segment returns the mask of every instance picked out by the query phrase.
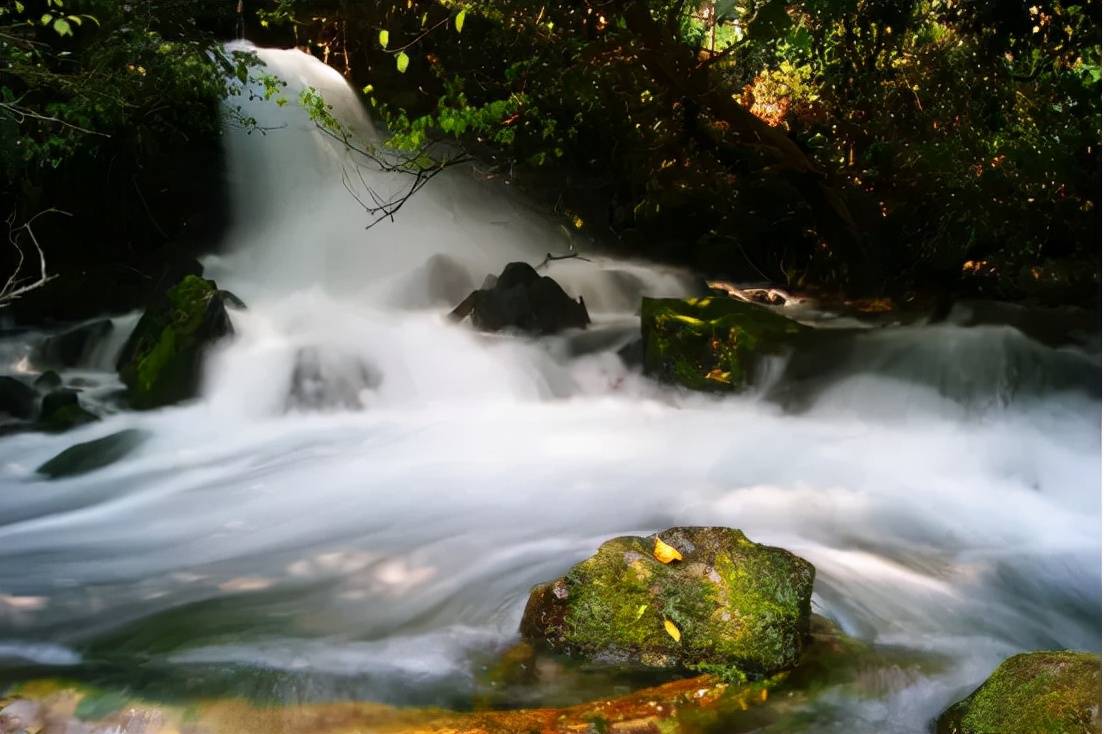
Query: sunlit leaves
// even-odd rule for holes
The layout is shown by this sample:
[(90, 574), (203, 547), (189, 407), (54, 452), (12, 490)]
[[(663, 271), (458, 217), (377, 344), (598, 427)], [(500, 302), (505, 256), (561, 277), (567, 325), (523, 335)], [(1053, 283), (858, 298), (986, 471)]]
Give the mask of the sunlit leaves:
[(389, 31), (385, 29), (380, 31), (378, 36), (379, 40), (380, 46), (385, 49), (388, 47), (389, 41)]
[(401, 73), (405, 73), (406, 72), (410, 62), (410, 58), (405, 51), (401, 51), (395, 56), (397, 70)]
[(458, 33), (462, 32), (467, 12), (466, 8), (460, 10), (456, 16), (454, 22), (455, 28)]

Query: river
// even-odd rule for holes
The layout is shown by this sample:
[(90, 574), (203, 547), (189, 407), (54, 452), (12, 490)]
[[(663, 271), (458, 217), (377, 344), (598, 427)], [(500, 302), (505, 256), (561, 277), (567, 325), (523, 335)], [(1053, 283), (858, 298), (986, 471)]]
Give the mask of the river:
[[(235, 693), (293, 702), (354, 698), (401, 704), (465, 705), (477, 684), (473, 661), (512, 644), (530, 586), (559, 575), (610, 537), (693, 524), (738, 526), (754, 540), (791, 549), (817, 566), (814, 609), (860, 640), (928, 661), (877, 673), (886, 679), (822, 696), (789, 731), (923, 732), (945, 706), (977, 685), (1004, 657), (1026, 649), (1100, 649), (1100, 333), (1080, 344), (1046, 345), (1007, 323), (976, 324), (970, 305), (958, 306), (943, 323), (868, 328), (799, 374), (779, 359), (756, 392), (722, 399), (659, 386), (623, 364), (615, 351), (634, 336), (640, 296), (682, 296), (696, 288), (691, 273), (600, 256), (550, 263), (546, 272), (588, 304), (594, 323), (589, 332), (540, 339), (482, 335), (443, 317), (460, 298), (507, 262), (566, 252), (571, 235), (502, 184), (461, 169), (436, 178), (392, 220), (366, 230), (369, 218), (344, 188), (356, 159), (318, 131), (294, 101), (303, 87), (315, 87), (363, 139), (375, 138), (371, 123), (340, 74), (298, 51), (260, 50), (270, 70), (286, 80), (289, 105), (238, 98), (264, 131), (226, 130), (233, 224), (223, 249), (206, 259), (207, 274), (249, 304), (233, 316), (237, 335), (208, 359), (201, 400), (145, 414), (117, 409), (112, 364), (121, 336), (66, 381), (80, 380), (106, 420), (64, 435), (20, 434), (0, 439), (0, 679), (56, 674), (173, 696)], [(147, 430), (152, 437), (127, 459), (89, 475), (48, 482), (33, 470), (65, 447), (127, 428)], [(0, 346), (10, 368), (25, 367), (31, 341), (24, 335)], [(859, 325), (809, 308), (800, 313), (827, 328)], [(402, 183), (369, 171), (369, 181), (382, 190)], [(122, 335), (137, 316), (116, 319)]]

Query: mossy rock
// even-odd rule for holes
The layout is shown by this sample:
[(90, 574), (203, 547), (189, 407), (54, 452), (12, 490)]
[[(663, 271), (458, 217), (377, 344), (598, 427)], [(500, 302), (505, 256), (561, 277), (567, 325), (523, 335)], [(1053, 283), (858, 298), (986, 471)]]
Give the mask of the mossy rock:
[(149, 409), (172, 404), (194, 397), (198, 390), (204, 353), (213, 343), (234, 332), (227, 310), (228, 296), (212, 281), (189, 275), (167, 293), (162, 302), (148, 308), (125, 345), (117, 365), (121, 379), (127, 387), (131, 404), (138, 409)]
[(809, 331), (809, 327), (782, 316), (763, 306), (724, 297), (711, 296), (691, 299), (643, 299), (641, 310), (644, 372), (664, 381), (703, 391), (740, 391), (752, 382), (757, 362), (763, 355), (781, 353), (799, 335)]
[(967, 698), (951, 706), (939, 719), (937, 728), (938, 734), (1084, 734), (1101, 732), (1101, 659), (1099, 655), (1079, 652), (1059, 651), (1024, 653), (1005, 660), (983, 684)]
[(127, 429), (99, 439), (75, 445), (65, 450), (39, 467), (36, 473), (55, 479), (85, 474), (107, 466), (120, 460), (141, 446), (151, 436), (148, 432), (136, 429)]
[(660, 540), (679, 551), (683, 558), (665, 564), (655, 557), (656, 538), (622, 537), (605, 542), (594, 556), (574, 566), (566, 576), (533, 589), (521, 625), (521, 634), (558, 652), (612, 664), (712, 672), (732, 680), (758, 678), (796, 667), (809, 633), (810, 601), (815, 571), (811, 564), (783, 549), (756, 544), (738, 530), (727, 528), (674, 528), (658, 534)]
[(52, 391), (43, 397), (38, 422), (38, 427), (45, 431), (59, 433), (100, 420), (98, 416), (85, 409), (80, 403), (79, 394), (76, 390), (61, 388)]

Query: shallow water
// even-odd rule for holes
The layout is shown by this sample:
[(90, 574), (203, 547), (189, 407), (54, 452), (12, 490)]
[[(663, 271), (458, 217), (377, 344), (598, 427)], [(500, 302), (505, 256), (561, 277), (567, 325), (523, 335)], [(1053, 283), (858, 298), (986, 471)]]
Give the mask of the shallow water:
[[(548, 270), (572, 295), (583, 295), (596, 323), (589, 332), (540, 340), (477, 334), (442, 317), (465, 293), (511, 260), (540, 261), (569, 247), (568, 236), (503, 187), (461, 170), (435, 180), (392, 221), (373, 228), (340, 181), (356, 162), (317, 132), (297, 107), (244, 101), (268, 133), (227, 132), (235, 223), (222, 255), (209, 259), (207, 273), (249, 303), (233, 317), (238, 336), (210, 358), (201, 401), (150, 413), (113, 412), (101, 423), (61, 436), (26, 434), (0, 439), (0, 677), (61, 674), (168, 695), (235, 692), (288, 702), (339, 698), (464, 705), (477, 685), (476, 664), (513, 641), (529, 588), (590, 554), (604, 538), (690, 524), (729, 525), (806, 557), (818, 568), (814, 608), (863, 640), (939, 661), (865, 687), (862, 696), (847, 687), (819, 699), (785, 731), (916, 732), (1011, 653), (1040, 648), (1100, 649), (1100, 345), (1048, 347), (1008, 325), (918, 325), (844, 332), (798, 362), (776, 361), (757, 393), (721, 400), (658, 386), (623, 365), (615, 351), (634, 337), (639, 296), (683, 296), (698, 287), (688, 272), (602, 258), (553, 263)], [(82, 477), (46, 482), (33, 470), (63, 448), (127, 428), (147, 429), (153, 436), (125, 461)], [(264, 51), (260, 55), (288, 84), (292, 101), (304, 84), (316, 87), (366, 140), (375, 134), (340, 75), (297, 51)], [(65, 376), (98, 384), (88, 395), (108, 406), (116, 383), (109, 355)], [(29, 335), (0, 350), (10, 366), (28, 369)], [(401, 184), (368, 171), (381, 191)]]

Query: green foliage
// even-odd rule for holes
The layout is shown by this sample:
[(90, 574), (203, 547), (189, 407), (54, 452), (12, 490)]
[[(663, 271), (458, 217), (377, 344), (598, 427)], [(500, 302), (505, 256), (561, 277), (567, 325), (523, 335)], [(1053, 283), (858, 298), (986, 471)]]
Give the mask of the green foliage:
[(96, 158), (119, 155), (120, 149), (187, 141), (197, 136), (217, 137), (221, 124), (217, 105), (226, 96), (244, 93), (255, 58), (240, 52), (229, 53), (195, 28), (196, 12), (180, 14), (179, 4), (153, 2), (140, 8), (105, 0), (46, 0), (42, 3), (14, 3), (0, 10), (0, 128), (5, 132), (0, 154), (1, 185), (11, 186), (22, 180), (36, 180), (42, 169), (57, 168), (76, 156)]
[(1052, 0), (1035, 3), (948, 3), (941, 0), (719, 0), (689, 4), (675, 0), (634, 0), (531, 3), (520, 0), (393, 0), (376, 4), (346, 0), (271, 0), (260, 14), (262, 24), (282, 23), (324, 59), (340, 59), (390, 130), (392, 147), (420, 153), (441, 140), (458, 142), (484, 159), (489, 169), (532, 183), (556, 203), (569, 222), (640, 252), (685, 261), (707, 271), (734, 277), (874, 291), (928, 286), (978, 289), (1003, 296), (1040, 295), (1046, 288), (1064, 299), (1079, 282), (1092, 298), (1100, 283), (1100, 21), (1098, 4)]

